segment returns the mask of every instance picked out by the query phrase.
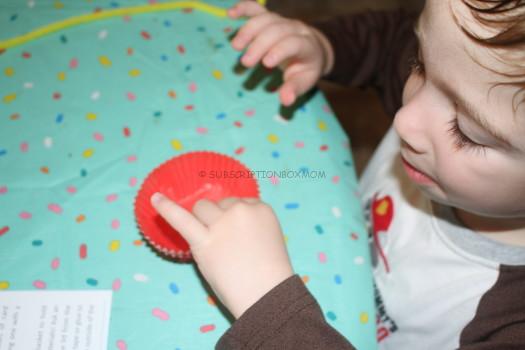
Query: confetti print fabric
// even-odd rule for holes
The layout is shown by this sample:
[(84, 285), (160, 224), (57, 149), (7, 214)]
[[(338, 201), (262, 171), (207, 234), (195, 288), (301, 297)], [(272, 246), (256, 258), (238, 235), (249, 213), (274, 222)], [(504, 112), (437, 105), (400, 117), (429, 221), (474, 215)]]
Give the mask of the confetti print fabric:
[[(0, 53), (0, 290), (110, 289), (114, 292), (108, 349), (211, 349), (230, 324), (197, 276), (192, 264), (177, 264), (158, 257), (143, 241), (133, 217), (133, 200), (148, 172), (166, 160), (189, 151), (212, 150), (238, 159), (255, 173), (263, 200), (272, 205), (281, 222), (294, 268), (321, 304), (327, 320), (360, 349), (375, 349), (373, 295), (366, 231), (361, 212), (349, 142), (323, 96), (317, 92), (291, 114), (281, 110), (271, 82), (276, 72), (263, 72), (254, 84), (255, 71), (237, 68), (239, 54), (230, 47), (227, 39), (241, 23), (189, 9), (114, 18), (67, 29)], [(73, 15), (147, 3), (143, 1), (80, 1), (76, 2), (7, 0), (0, 4), (2, 39)], [(233, 1), (209, 1), (220, 7), (232, 6)], [(202, 176), (222, 176), (218, 172)]]

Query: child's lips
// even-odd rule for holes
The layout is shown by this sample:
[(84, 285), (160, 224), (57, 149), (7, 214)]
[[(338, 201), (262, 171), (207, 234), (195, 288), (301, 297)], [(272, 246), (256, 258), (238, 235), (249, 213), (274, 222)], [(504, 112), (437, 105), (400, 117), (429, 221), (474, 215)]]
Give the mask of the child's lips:
[(402, 162), (405, 170), (408, 176), (415, 182), (419, 184), (426, 185), (435, 185), (436, 183), (431, 177), (424, 173), (419, 170), (411, 164), (403, 157), (401, 155)]

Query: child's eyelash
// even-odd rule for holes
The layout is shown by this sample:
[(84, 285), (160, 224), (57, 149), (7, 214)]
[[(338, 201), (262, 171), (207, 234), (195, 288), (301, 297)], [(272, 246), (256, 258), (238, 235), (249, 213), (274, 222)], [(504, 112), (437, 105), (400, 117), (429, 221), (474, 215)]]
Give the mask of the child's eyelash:
[(459, 127), (457, 119), (455, 118), (448, 123), (450, 124), (449, 133), (455, 138), (454, 143), (457, 150), (465, 149), (472, 150), (485, 154), (486, 152), (486, 147), (473, 141), (464, 134)]

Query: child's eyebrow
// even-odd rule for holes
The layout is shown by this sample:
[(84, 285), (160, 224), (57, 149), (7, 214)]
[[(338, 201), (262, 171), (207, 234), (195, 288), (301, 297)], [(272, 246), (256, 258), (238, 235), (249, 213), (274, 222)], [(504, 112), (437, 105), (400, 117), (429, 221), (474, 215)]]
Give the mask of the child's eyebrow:
[(513, 146), (502, 133), (498, 131), (495, 127), (488, 123), (488, 118), (482, 114), (482, 112), (471, 103), (463, 98), (462, 96), (453, 92), (455, 99), (459, 105), (463, 106), (466, 112), (466, 117), (468, 117), (489, 134), (497, 140), (501, 142), (507, 149), (516, 150), (516, 147)]

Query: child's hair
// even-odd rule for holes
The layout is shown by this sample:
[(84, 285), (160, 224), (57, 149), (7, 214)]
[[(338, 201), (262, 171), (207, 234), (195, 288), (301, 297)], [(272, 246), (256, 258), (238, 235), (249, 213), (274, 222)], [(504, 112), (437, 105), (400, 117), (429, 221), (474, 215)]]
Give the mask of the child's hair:
[[(514, 110), (516, 111), (519, 105), (525, 102), (525, 0), (461, 0), (469, 9), (474, 19), (485, 28), (496, 31), (495, 35), (487, 37), (480, 36), (467, 28), (456, 20), (465, 34), (479, 44), (491, 49), (497, 59), (509, 66), (511, 70), (506, 72), (498, 71), (497, 73), (513, 80), (509, 83), (496, 83), (495, 86), (502, 85), (513, 85), (519, 87), (520, 89), (515, 96), (513, 103)], [(519, 95), (524, 95), (521, 100), (517, 104), (515, 103)]]

